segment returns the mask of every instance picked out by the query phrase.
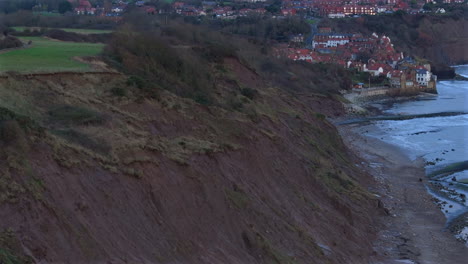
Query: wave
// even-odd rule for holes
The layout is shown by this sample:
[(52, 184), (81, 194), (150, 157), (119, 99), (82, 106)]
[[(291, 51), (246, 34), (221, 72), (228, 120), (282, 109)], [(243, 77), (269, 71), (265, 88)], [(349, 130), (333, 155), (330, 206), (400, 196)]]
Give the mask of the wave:
[(416, 114), (400, 115), (393, 115), (381, 116), (362, 118), (351, 119), (337, 123), (337, 125), (344, 125), (361, 123), (365, 123), (373, 121), (402, 121), (416, 119), (422, 119), (442, 117), (453, 117), (464, 116), (468, 118), (468, 112), (439, 112), (437, 113)]
[(440, 128), (451, 127), (468, 126), (468, 113), (463, 113), (443, 112), (441, 113), (437, 113), (414, 115), (405, 115), (393, 117), (383, 118), (370, 119), (370, 121), (378, 121), (376, 122), (379, 126), (396, 127), (404, 131), (413, 126), (413, 125), (419, 128)]

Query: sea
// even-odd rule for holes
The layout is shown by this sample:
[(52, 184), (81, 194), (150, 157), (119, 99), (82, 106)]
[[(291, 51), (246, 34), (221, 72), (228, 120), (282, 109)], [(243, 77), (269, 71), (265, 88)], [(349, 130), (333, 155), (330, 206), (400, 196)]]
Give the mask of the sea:
[[(404, 149), (408, 156), (412, 159), (423, 158), (426, 162), (426, 174), (430, 183), (427, 187), (428, 192), (433, 195), (447, 219), (447, 228), (451, 230), (458, 239), (463, 240), (468, 244), (468, 112), (468, 81), (456, 80), (442, 80), (437, 83), (437, 95), (428, 94), (402, 101), (398, 99), (395, 103), (377, 105), (385, 116), (404, 116), (403, 120), (374, 120), (370, 125), (379, 128), (370, 130), (369, 136), (375, 137)], [(456, 73), (468, 78), (468, 65), (454, 66)]]

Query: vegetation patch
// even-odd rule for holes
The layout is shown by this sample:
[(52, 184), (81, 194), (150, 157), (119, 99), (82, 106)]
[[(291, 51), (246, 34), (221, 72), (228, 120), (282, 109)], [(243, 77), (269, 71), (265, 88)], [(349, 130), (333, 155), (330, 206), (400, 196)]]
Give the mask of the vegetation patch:
[(240, 191), (237, 187), (233, 190), (229, 189), (225, 189), (225, 194), (228, 200), (238, 209), (244, 209), (248, 206), (249, 202), (249, 198), (247, 197), (246, 193), (241, 190)]
[(270, 241), (258, 233), (256, 241), (259, 247), (271, 258), (276, 262), (273, 263), (282, 264), (295, 264), (297, 263), (294, 259), (293, 257), (287, 256), (283, 254), (273, 247)]
[(259, 94), (257, 90), (255, 89), (250, 88), (246, 87), (247, 88), (242, 88), (241, 90), (241, 94), (246, 97), (250, 99), (250, 100), (254, 100), (254, 99), (259, 96), (257, 95)]
[(0, 175), (0, 204), (4, 202), (14, 203), (18, 201), (18, 197), (26, 192), (26, 189), (12, 178), (9, 171), (7, 170), (6, 172), (2, 172)]
[(200, 154), (210, 154), (215, 152), (222, 151), (228, 149), (232, 149), (232, 146), (228, 144), (219, 145), (215, 143), (187, 136), (188, 137), (179, 137), (171, 139), (165, 138), (154, 138), (148, 142), (145, 147), (146, 148), (162, 152), (165, 156), (181, 165), (188, 165), (187, 161), (191, 155), (195, 153)]
[(50, 117), (52, 122), (58, 123), (64, 125), (99, 125), (104, 123), (105, 119), (103, 115), (93, 110), (76, 106), (66, 105), (54, 109), (49, 111), (48, 113)]
[(124, 174), (134, 178), (141, 179), (143, 176), (143, 172), (137, 169), (131, 168), (126, 168), (122, 170)]
[(7, 36), (2, 39), (0, 39), (0, 50), (5, 49), (15, 48), (22, 47), (23, 45), (23, 44), (20, 40), (15, 37), (11, 36)]
[(125, 97), (127, 94), (127, 90), (125, 88), (121, 87), (115, 87), (110, 90), (110, 91), (112, 95), (119, 97)]
[[(43, 130), (35, 121), (30, 118), (25, 116), (19, 115), (10, 110), (6, 108), (0, 107), (0, 128), (2, 137), (8, 137), (8, 133), (12, 135), (18, 132), (19, 131), (8, 131), (9, 129), (8, 123), (4, 122), (11, 121), (15, 121), (19, 126), (22, 129), (26, 132), (43, 132)], [(10, 128), (13, 129), (13, 127)]]
[(23, 253), (22, 246), (20, 242), (16, 237), (12, 230), (8, 229), (0, 233), (0, 263), (5, 264), (30, 264), (34, 262), (31, 257), (27, 256)]
[(339, 193), (343, 193), (350, 190), (354, 188), (355, 184), (353, 181), (346, 177), (345, 177), (333, 172), (328, 172), (321, 175), (321, 178), (326, 185), (332, 189)]
[(23, 72), (45, 72), (68, 71), (88, 71), (92, 68), (87, 64), (73, 60), (73, 57), (91, 56), (95, 56), (99, 54), (103, 48), (103, 44), (89, 43), (80, 43), (57, 41), (47, 39), (40, 37), (21, 37), (22, 42), (30, 42), (31, 46), (27, 48), (15, 50), (0, 54), (0, 72), (12, 71)]
[(70, 142), (102, 154), (105, 154), (109, 152), (111, 148), (105, 141), (98, 141), (85, 134), (80, 132), (73, 129), (63, 129), (61, 130), (53, 130), (52, 133)]

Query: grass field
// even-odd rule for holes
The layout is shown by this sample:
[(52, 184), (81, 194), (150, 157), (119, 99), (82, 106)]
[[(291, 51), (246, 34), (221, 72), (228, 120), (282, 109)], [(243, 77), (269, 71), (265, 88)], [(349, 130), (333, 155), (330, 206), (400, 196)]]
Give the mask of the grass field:
[(67, 71), (83, 71), (90, 70), (90, 65), (73, 60), (73, 57), (78, 56), (94, 56), (100, 53), (104, 45), (103, 44), (85, 43), (80, 43), (56, 41), (40, 37), (21, 37), (20, 39), (24, 41), (32, 40), (32, 46), (24, 49), (15, 50), (3, 53), (0, 53), (0, 72), (10, 71), (25, 72), (44, 72)]
[[(88, 29), (84, 29), (66, 28), (48, 28), (51, 29), (59, 29), (67, 32), (71, 32), (83, 34), (98, 34), (111, 33), (114, 31), (110, 30), (106, 30)], [(34, 29), (40, 29), (40, 27), (11, 27), (17, 31), (21, 32), (27, 29), (33, 30)]]

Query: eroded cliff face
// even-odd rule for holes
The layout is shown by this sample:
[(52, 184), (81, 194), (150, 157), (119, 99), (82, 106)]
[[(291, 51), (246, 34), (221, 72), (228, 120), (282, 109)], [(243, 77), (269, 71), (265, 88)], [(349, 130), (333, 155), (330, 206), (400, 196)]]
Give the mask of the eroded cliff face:
[[(299, 99), (280, 91), (233, 59), (225, 64), (241, 83), (258, 86), (259, 95), (251, 99), (241, 97), (244, 111), (231, 111), (215, 106), (206, 107), (163, 91), (158, 101), (141, 98), (126, 84), (127, 77), (119, 74), (68, 74), (3, 76), (0, 80), (1, 123), (0, 176), (0, 250), (9, 259), (45, 263), (364, 263), (372, 251), (370, 243), (374, 235), (378, 201), (364, 187), (372, 180), (356, 168), (354, 159), (344, 146), (335, 129), (324, 117), (342, 112), (341, 104), (329, 97), (304, 93)], [(223, 94), (235, 91), (232, 83), (225, 83)], [(116, 91), (115, 87), (127, 89), (125, 97)]]

